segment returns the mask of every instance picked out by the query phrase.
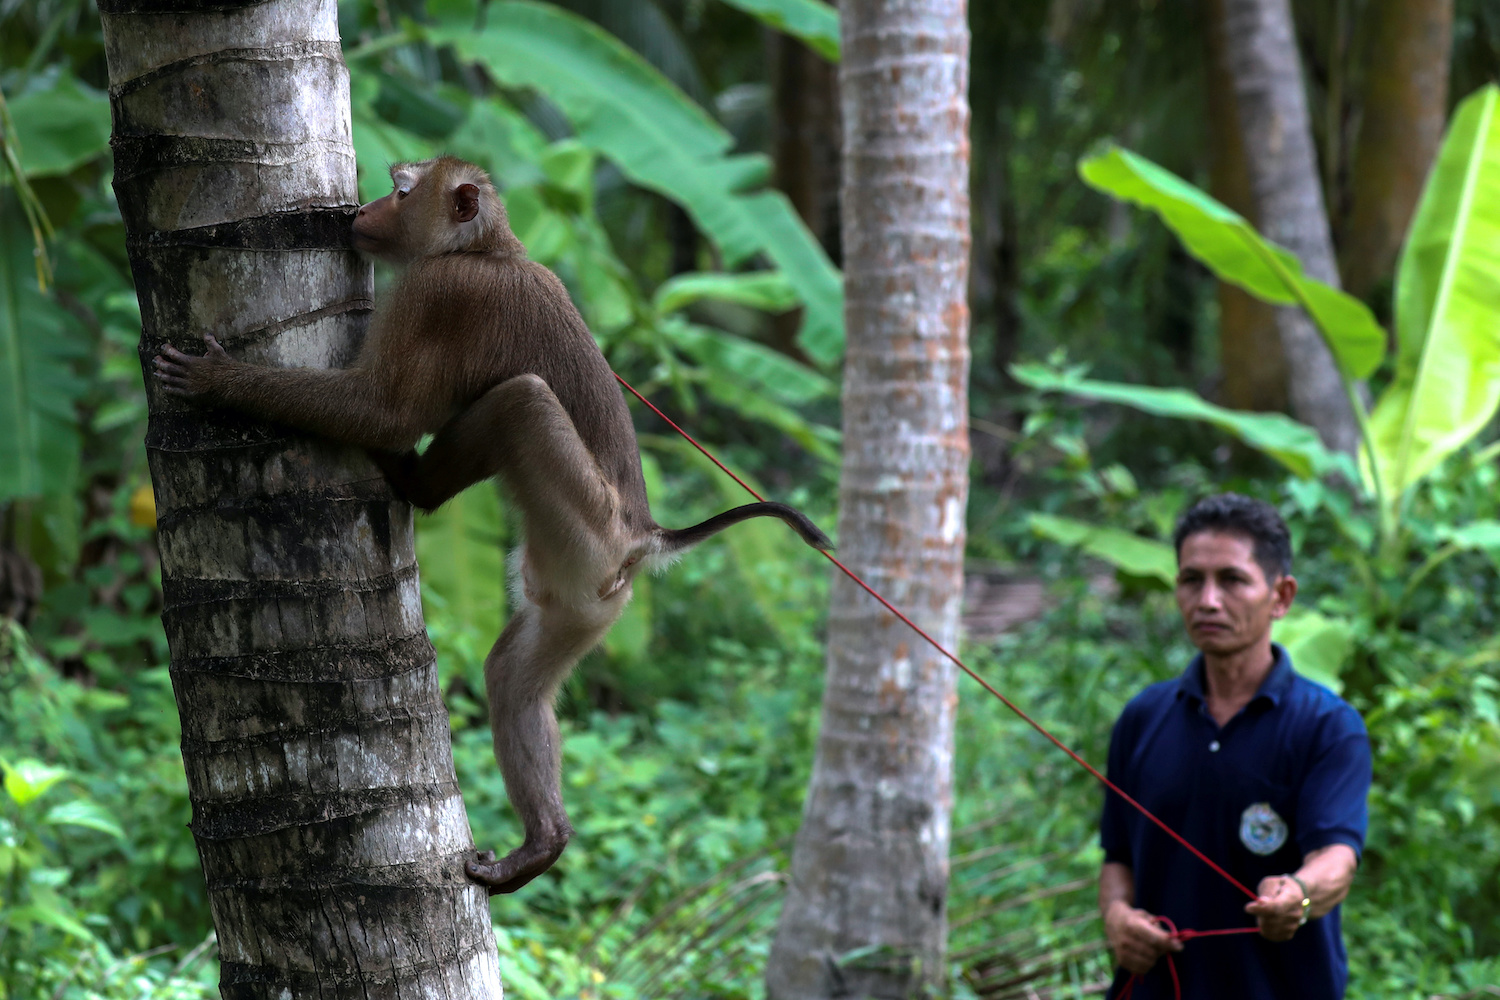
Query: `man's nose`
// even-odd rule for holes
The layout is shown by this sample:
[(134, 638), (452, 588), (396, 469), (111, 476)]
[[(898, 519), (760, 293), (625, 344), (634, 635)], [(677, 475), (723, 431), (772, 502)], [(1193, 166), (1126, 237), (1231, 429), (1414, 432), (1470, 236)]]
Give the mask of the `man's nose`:
[(1199, 603), (1200, 607), (1211, 608), (1216, 608), (1220, 606), (1221, 602), (1221, 596), (1217, 587), (1211, 583), (1205, 583), (1200, 592)]

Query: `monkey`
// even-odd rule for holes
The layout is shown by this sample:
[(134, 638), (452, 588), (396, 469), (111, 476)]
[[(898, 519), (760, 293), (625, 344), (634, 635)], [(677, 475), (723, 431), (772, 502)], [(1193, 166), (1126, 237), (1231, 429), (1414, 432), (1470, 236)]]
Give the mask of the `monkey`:
[[(600, 642), (632, 596), (632, 579), (735, 523), (762, 515), (780, 518), (816, 549), (831, 549), (830, 539), (800, 510), (766, 501), (730, 509), (690, 528), (664, 529), (651, 517), (633, 421), (613, 373), (560, 279), (548, 267), (530, 260), (487, 173), (471, 163), (445, 156), (391, 167), (392, 192), (359, 207), (352, 221), (352, 244), (360, 253), (395, 266), (399, 275), (375, 309), (366, 338), (350, 368), (341, 369), (278, 368), (236, 360), (208, 333), (202, 356), (163, 343), (152, 364), (159, 389), (173, 397), (233, 411), (366, 449), (398, 498), (429, 512), (478, 481), (498, 477), (519, 512), (523, 528), (515, 609), (485, 661), (485, 676), (494, 749), (510, 801), (524, 828), (524, 843), (498, 860), (491, 850), (467, 858), (466, 874), (494, 894), (516, 891), (555, 864), (573, 833), (562, 801), (560, 738), (553, 704), (560, 686), (579, 659)], [(414, 449), (426, 434), (434, 435), (424, 453)]]

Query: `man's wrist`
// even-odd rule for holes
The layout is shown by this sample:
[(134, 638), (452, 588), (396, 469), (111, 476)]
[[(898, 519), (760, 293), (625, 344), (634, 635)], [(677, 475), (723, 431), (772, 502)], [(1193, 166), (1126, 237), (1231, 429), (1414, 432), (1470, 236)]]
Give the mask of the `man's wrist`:
[(1285, 873), (1282, 877), (1291, 881), (1297, 888), (1300, 894), (1300, 911), (1298, 925), (1300, 927), (1308, 922), (1312, 899), (1312, 895), (1306, 883), (1296, 873)]

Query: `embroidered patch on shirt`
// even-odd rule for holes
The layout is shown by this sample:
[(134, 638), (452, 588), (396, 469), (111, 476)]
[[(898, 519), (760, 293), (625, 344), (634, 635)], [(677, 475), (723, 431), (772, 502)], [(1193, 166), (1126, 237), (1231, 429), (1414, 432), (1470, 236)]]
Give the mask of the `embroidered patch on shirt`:
[(1257, 855), (1266, 856), (1273, 854), (1286, 843), (1288, 836), (1288, 825), (1272, 808), (1267, 802), (1251, 804), (1242, 813), (1239, 830), (1239, 837), (1246, 848)]

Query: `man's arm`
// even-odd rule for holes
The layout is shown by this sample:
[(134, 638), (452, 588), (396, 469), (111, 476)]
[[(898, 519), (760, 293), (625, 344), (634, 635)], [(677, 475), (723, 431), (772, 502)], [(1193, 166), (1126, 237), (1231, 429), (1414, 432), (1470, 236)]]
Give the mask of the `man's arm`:
[(1302, 866), (1294, 874), (1307, 888), (1307, 897), (1294, 879), (1284, 876), (1272, 876), (1262, 880), (1257, 889), (1260, 898), (1246, 905), (1245, 911), (1257, 917), (1262, 936), (1274, 941), (1290, 940), (1302, 922), (1304, 897), (1311, 901), (1306, 913), (1307, 919), (1316, 919), (1328, 913), (1348, 895), (1359, 862), (1354, 850), (1346, 844), (1338, 843), (1314, 851), (1307, 855)]
[(1131, 867), (1117, 862), (1105, 862), (1100, 871), (1099, 904), (1107, 941), (1118, 965), (1133, 973), (1144, 973), (1150, 970), (1164, 953), (1182, 951), (1183, 944), (1173, 939), (1151, 914), (1134, 907), (1134, 881)]
[(1318, 746), (1303, 782), (1296, 811), (1297, 842), (1303, 853), (1303, 865), (1293, 874), (1306, 885), (1307, 894), (1289, 877), (1264, 878), (1256, 888), (1260, 898), (1244, 908), (1257, 918), (1262, 935), (1273, 941), (1290, 940), (1303, 918), (1302, 899), (1310, 900), (1306, 915), (1309, 920), (1325, 916), (1347, 896), (1356, 870), (1367, 824), (1367, 798), (1372, 776), (1371, 751), (1364, 725), (1354, 710), (1346, 705), (1321, 721), (1317, 742)]

